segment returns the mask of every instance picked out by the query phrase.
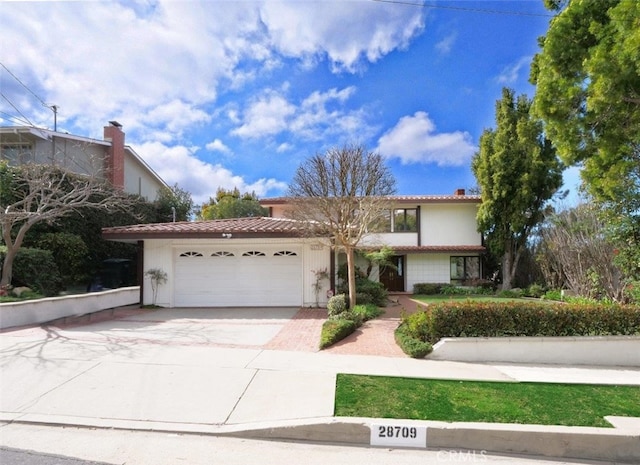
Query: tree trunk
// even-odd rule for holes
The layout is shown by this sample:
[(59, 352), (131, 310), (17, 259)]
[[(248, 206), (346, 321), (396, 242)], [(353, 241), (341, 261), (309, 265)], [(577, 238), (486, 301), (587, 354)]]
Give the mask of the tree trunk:
[(12, 273), (14, 260), (17, 253), (18, 249), (7, 244), (7, 249), (2, 266), (2, 274), (0, 280), (0, 288), (10, 285), (12, 281)]
[(355, 258), (354, 251), (353, 247), (347, 247), (345, 251), (347, 258), (348, 279), (349, 299), (349, 305), (350, 309), (354, 308), (356, 304), (356, 285), (355, 262)]

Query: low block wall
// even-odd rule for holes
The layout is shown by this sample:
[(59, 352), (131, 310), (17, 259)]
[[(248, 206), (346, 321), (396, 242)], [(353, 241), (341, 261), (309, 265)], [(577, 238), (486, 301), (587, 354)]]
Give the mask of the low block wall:
[(38, 324), (70, 316), (79, 316), (107, 309), (140, 303), (139, 286), (134, 286), (83, 294), (46, 298), (19, 302), (5, 303), (0, 303), (0, 329)]
[(596, 337), (587, 336), (583, 337), (515, 337), (493, 338), (444, 338), (434, 345), (434, 349), (427, 359), (472, 362), (536, 363), (547, 364), (557, 364), (640, 367), (640, 336), (606, 336)]

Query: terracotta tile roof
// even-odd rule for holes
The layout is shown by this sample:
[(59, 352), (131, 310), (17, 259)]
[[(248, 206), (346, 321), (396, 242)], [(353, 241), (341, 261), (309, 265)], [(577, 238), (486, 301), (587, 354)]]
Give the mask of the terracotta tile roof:
[[(450, 202), (473, 203), (480, 203), (482, 197), (478, 195), (398, 195), (396, 196), (388, 196), (389, 200), (396, 203), (403, 204), (407, 203), (411, 204), (428, 203)], [(259, 199), (259, 203), (264, 206), (273, 205), (285, 205), (289, 203), (291, 199), (287, 197), (276, 197), (272, 198)]]
[(486, 247), (479, 245), (434, 245), (430, 246), (389, 246), (397, 253), (447, 253), (451, 252), (468, 253), (482, 253), (486, 252)]
[(301, 230), (297, 222), (289, 219), (265, 217), (252, 217), (250, 218), (239, 218), (189, 222), (161, 223), (141, 224), (137, 225), (103, 228), (102, 233), (103, 238), (113, 240), (168, 238), (223, 238), (222, 234), (230, 234), (234, 237), (293, 237), (300, 236)]

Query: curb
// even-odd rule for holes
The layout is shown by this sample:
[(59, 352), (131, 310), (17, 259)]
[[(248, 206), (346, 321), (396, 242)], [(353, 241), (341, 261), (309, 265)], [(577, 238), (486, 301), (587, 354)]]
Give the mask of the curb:
[(268, 440), (283, 440), (307, 442), (348, 444), (360, 446), (372, 446), (372, 434), (380, 425), (421, 429), (425, 431), (426, 437), (421, 443), (407, 444), (385, 444), (386, 448), (414, 448), (452, 450), (466, 450), (469, 454), (481, 456), (488, 454), (527, 455), (561, 459), (575, 459), (640, 464), (640, 429), (630, 429), (479, 423), (452, 423), (410, 420), (334, 417), (318, 418), (314, 420), (285, 420), (273, 422), (224, 425), (191, 424), (99, 419), (38, 415), (11, 415), (1, 414), (0, 422), (33, 425), (66, 426), (184, 434), (194, 434)]

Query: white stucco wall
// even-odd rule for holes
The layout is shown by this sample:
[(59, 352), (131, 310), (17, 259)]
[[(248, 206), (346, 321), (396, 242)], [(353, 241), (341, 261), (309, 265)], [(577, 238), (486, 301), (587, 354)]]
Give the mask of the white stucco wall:
[(481, 236), (477, 229), (476, 213), (478, 206), (477, 204), (460, 203), (448, 203), (444, 204), (425, 204), (421, 206), (421, 246), (442, 245), (481, 245)]
[[(302, 258), (303, 306), (315, 306), (316, 297), (313, 285), (316, 279), (313, 270), (330, 269), (330, 248), (318, 240), (288, 239), (230, 239), (213, 240), (209, 239), (193, 239), (189, 240), (145, 240), (144, 257), (144, 272), (153, 268), (159, 268), (165, 271), (168, 279), (167, 283), (159, 288), (157, 296), (156, 304), (165, 307), (174, 307), (173, 288), (175, 275), (174, 262), (174, 252), (176, 248), (193, 247), (194, 251), (201, 248), (232, 244), (236, 246), (242, 244), (246, 245), (275, 244), (290, 245), (294, 243), (302, 247)], [(143, 304), (153, 304), (153, 296), (150, 279), (145, 275)], [(320, 306), (326, 305), (329, 286), (329, 281), (325, 280), (322, 284), (322, 288), (318, 296)]]

